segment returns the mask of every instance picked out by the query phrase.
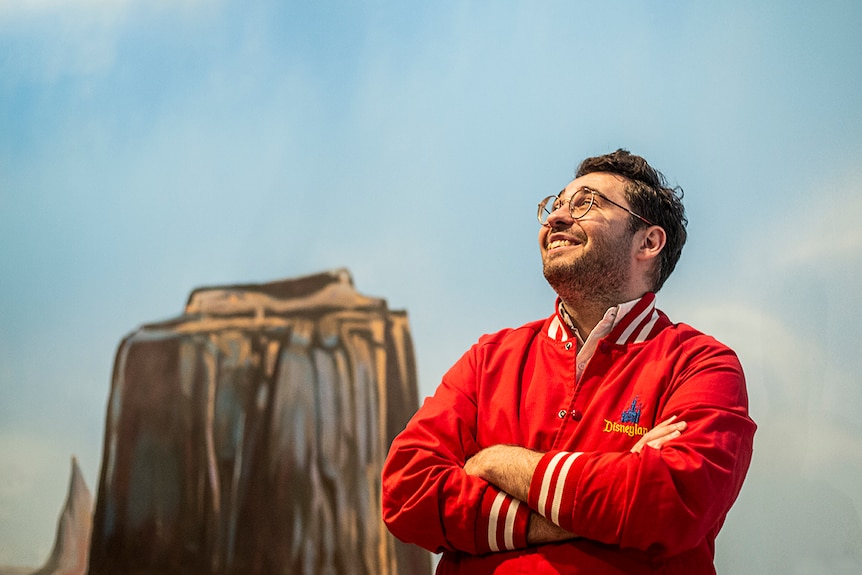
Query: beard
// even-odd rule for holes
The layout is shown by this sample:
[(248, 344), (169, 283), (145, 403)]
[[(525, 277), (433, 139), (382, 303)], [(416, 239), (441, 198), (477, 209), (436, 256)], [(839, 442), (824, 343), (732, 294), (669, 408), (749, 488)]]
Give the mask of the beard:
[(565, 257), (550, 257), (546, 254), (543, 260), (543, 273), (549, 284), (564, 301), (590, 300), (605, 303), (610, 307), (619, 303), (623, 293), (629, 284), (631, 273), (629, 258), (632, 235), (626, 231), (615, 237), (597, 236), (590, 240), (589, 247), (573, 260)]

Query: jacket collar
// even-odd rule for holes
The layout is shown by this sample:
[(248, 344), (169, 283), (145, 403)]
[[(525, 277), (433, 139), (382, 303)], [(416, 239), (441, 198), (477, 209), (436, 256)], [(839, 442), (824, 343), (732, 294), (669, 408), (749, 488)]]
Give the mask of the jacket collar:
[[(614, 306), (607, 311), (604, 318), (613, 322), (606, 337), (610, 342), (620, 345), (643, 342), (653, 337), (668, 324), (667, 320), (658, 321), (665, 316), (655, 307), (656, 296), (654, 292), (649, 292), (640, 298)], [(571, 320), (562, 305), (562, 301), (557, 297), (555, 308), (555, 313), (545, 323), (545, 332), (551, 339), (564, 342), (575, 338), (582, 346), (584, 342), (581, 336), (573, 326)]]

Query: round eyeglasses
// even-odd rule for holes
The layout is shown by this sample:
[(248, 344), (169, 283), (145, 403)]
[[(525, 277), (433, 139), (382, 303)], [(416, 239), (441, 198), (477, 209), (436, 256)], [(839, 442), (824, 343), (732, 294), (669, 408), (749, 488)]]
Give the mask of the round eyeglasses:
[[(624, 210), (634, 217), (640, 220), (649, 226), (656, 225), (629, 209), (613, 201), (599, 191), (587, 187), (583, 187), (575, 191), (568, 201), (568, 206), (571, 217), (576, 220), (583, 218), (590, 210), (594, 204), (596, 196), (608, 203)], [(559, 209), (563, 206), (564, 202), (559, 196), (551, 196), (547, 197), (538, 204), (538, 209), (537, 216), (541, 225), (548, 226), (548, 217), (555, 211)]]

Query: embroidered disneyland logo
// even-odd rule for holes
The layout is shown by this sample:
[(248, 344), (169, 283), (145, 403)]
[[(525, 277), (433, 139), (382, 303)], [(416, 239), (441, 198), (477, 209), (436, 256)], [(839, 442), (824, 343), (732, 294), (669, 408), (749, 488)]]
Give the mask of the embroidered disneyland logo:
[(604, 420), (605, 424), (603, 432), (608, 433), (623, 433), (631, 437), (636, 435), (641, 436), (645, 434), (648, 430), (647, 428), (639, 425), (639, 421), (641, 416), (642, 404), (638, 403), (638, 397), (635, 397), (628, 408), (622, 411), (619, 422), (615, 422), (607, 419)]

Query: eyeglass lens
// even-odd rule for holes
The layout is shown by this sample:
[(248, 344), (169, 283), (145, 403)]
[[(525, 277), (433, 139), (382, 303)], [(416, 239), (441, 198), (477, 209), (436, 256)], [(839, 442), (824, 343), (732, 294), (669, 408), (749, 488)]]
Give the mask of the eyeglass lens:
[(569, 209), (572, 218), (578, 219), (584, 216), (592, 206), (594, 197), (593, 192), (589, 190), (582, 189), (576, 191), (567, 202), (556, 196), (550, 196), (544, 200), (539, 209), (539, 219), (542, 224), (546, 224), (548, 218), (552, 212), (566, 204)]

